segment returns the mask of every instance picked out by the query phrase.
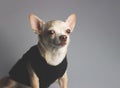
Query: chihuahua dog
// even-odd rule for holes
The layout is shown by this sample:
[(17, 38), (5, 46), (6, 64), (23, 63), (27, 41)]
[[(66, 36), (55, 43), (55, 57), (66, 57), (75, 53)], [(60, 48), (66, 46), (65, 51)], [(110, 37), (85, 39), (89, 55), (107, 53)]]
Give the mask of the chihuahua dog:
[(75, 14), (71, 14), (66, 20), (67, 21), (54, 20), (46, 22), (46, 23), (34, 14), (30, 14), (29, 19), (30, 17), (30, 23), (33, 30), (38, 36), (38, 44), (29, 49), (23, 56), (13, 67), (10, 71), (9, 73), (9, 77), (5, 77), (0, 80), (0, 88), (48, 88), (51, 84), (57, 80), (60, 86), (60, 88), (67, 88), (67, 81), (68, 83), (67, 73), (66, 68), (67, 70), (67, 50), (70, 40), (70, 35), (74, 28), (76, 23), (76, 16)]

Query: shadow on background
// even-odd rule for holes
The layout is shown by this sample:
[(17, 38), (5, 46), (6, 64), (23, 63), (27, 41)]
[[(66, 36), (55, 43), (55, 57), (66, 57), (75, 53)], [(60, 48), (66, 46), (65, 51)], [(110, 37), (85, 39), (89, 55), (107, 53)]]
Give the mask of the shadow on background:
[[(13, 65), (13, 61), (14, 63), (13, 58), (15, 58), (14, 53), (13, 54), (14, 49), (12, 45), (13, 45), (11, 40), (13, 39), (9, 39), (11, 38), (7, 35), (8, 34), (3, 32), (5, 31), (1, 31), (0, 36), (0, 78), (4, 76), (7, 76), (10, 69)], [(4, 30), (4, 28), (0, 28), (0, 30)]]

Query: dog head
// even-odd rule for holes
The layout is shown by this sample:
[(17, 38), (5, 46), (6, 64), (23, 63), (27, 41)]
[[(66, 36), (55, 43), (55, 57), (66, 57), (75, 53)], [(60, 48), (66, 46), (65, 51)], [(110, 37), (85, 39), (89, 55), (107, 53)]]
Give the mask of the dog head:
[(66, 20), (64, 23), (64, 21), (56, 20), (49, 21), (45, 23), (45, 22), (35, 15), (34, 14), (30, 14), (30, 22), (31, 26), (34, 31), (39, 37), (39, 42), (43, 44), (41, 45), (44, 45), (44, 47), (49, 48), (58, 48), (67, 47), (69, 43), (70, 39), (69, 37), (74, 28), (76, 21), (76, 15), (74, 14), (70, 15)]

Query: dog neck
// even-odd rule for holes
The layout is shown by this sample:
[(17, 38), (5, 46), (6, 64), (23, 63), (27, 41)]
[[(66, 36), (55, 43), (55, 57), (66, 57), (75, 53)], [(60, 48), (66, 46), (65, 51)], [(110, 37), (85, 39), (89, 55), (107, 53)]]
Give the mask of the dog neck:
[(45, 57), (44, 58), (49, 65), (51, 65), (55, 66), (61, 63), (65, 57), (67, 53), (67, 46), (66, 46), (62, 48), (52, 48), (48, 47), (50, 48), (44, 46), (43, 44), (39, 42), (38, 45), (39, 50), (41, 55), (43, 56), (41, 57)]

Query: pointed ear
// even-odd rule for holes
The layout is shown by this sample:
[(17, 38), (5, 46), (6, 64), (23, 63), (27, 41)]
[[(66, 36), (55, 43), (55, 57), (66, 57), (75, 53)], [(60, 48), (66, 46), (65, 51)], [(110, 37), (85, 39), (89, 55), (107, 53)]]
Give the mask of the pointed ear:
[(76, 14), (71, 14), (67, 19), (65, 22), (67, 23), (71, 30), (71, 32), (72, 32), (75, 26), (76, 22)]
[(31, 26), (33, 30), (36, 34), (40, 34), (43, 28), (44, 20), (43, 22), (40, 18), (33, 14), (30, 14), (29, 17)]

